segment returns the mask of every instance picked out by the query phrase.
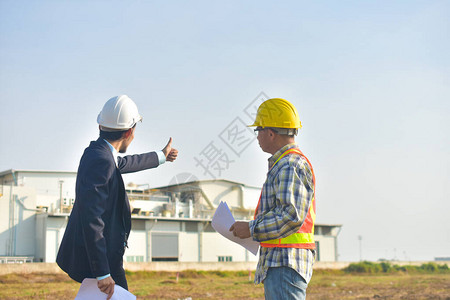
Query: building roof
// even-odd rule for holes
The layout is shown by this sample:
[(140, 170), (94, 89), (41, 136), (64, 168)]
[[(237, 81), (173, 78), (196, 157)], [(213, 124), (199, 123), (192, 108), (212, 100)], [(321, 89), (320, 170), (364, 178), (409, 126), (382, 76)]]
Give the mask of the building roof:
[(249, 188), (261, 189), (261, 187), (258, 187), (252, 186), (238, 182), (224, 179), (213, 179), (209, 180), (196, 180), (179, 183), (163, 186), (157, 187), (153, 187), (149, 189), (163, 189), (180, 186), (187, 185), (191, 185), (195, 184), (213, 182), (211, 183), (218, 182), (222, 182), (229, 183), (234, 185), (238, 185)]
[(44, 170), (33, 170), (15, 169), (11, 169), (7, 170), (0, 172), (0, 177), (3, 176), (14, 173), (51, 173), (55, 174), (57, 173), (61, 174), (62, 173), (67, 174), (71, 174), (75, 175), (78, 173), (75, 171), (62, 171)]

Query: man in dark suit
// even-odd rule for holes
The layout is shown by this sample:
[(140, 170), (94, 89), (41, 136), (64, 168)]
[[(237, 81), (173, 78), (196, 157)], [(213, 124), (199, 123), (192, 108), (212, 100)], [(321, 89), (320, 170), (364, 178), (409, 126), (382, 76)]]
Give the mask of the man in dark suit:
[(178, 150), (171, 148), (172, 138), (163, 150), (159, 151), (121, 157), (117, 156), (118, 152), (125, 153), (133, 139), (136, 123), (142, 120), (135, 104), (128, 96), (122, 95), (110, 99), (104, 106), (97, 119), (100, 130), (100, 136), (98, 140), (92, 141), (82, 156), (77, 174), (76, 187), (76, 199), (57, 256), (57, 263), (71, 278), (79, 282), (86, 278), (98, 278), (98, 288), (107, 295), (109, 300), (114, 292), (114, 283), (128, 289), (123, 263), (123, 257), (131, 227), (131, 217), (130, 208), (123, 180), (121, 174), (139, 171), (157, 167), (166, 161), (173, 161), (177, 158)]

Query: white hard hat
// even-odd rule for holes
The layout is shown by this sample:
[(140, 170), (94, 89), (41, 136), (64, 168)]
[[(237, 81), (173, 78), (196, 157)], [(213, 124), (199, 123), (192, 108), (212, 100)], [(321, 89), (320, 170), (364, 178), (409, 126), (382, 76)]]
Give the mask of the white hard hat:
[(136, 104), (126, 95), (122, 95), (111, 98), (107, 101), (99, 114), (96, 122), (100, 125), (102, 130), (107, 131), (111, 131), (126, 130), (132, 128), (137, 122), (142, 121), (142, 117), (138, 112)]

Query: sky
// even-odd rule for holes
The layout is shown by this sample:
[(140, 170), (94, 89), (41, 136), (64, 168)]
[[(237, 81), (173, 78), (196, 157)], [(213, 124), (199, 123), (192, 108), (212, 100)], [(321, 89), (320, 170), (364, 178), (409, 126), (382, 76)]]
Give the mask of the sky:
[(303, 127), (296, 140), (313, 165), (316, 177), (317, 224), (343, 224), (338, 239), (339, 261), (394, 259), (409, 261), (432, 260), (436, 257), (450, 257), (450, 2), (446, 1), (89, 1), (15, 1), (0, 0), (0, 171), (11, 169), (76, 171), (83, 150), (98, 137), (97, 116), (105, 102), (113, 96), (125, 94), (135, 101), (144, 120), (136, 128), (135, 139), (128, 150), (128, 155), (162, 149), (171, 136), (179, 154), (178, 160), (155, 169), (125, 175), (123, 180), (145, 186), (156, 187), (192, 179), (226, 179), (258, 187), (264, 183), (269, 155), (261, 151), (253, 133), (245, 126), (252, 123), (257, 106), (265, 99), (275, 97), (287, 99), (297, 107)]

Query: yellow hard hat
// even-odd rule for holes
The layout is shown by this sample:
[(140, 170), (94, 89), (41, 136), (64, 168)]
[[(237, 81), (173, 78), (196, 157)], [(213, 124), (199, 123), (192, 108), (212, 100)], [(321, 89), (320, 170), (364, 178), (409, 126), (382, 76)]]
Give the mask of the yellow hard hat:
[(284, 99), (278, 98), (273, 98), (267, 100), (260, 105), (257, 111), (255, 122), (251, 125), (249, 127), (257, 126), (262, 127), (289, 128), (298, 129), (302, 127), (296, 108), (288, 101)]

